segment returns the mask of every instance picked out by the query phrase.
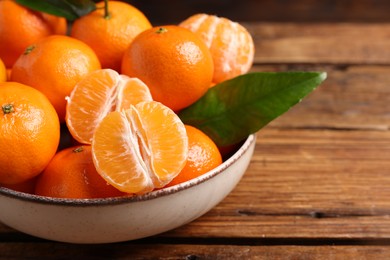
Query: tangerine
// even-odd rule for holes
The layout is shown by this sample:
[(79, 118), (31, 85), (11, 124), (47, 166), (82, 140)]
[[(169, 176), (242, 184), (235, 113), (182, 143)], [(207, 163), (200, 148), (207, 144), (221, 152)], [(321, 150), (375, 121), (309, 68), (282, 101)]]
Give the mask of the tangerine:
[(34, 194), (35, 186), (37, 178), (38, 177), (34, 177), (23, 182), (14, 184), (0, 184), (0, 187), (3, 187), (14, 190), (14, 191), (23, 192), (25, 193)]
[(110, 185), (97, 173), (92, 160), (91, 147), (89, 146), (74, 146), (62, 150), (56, 154), (41, 175), (38, 176), (35, 188), (35, 194), (43, 196), (62, 198), (97, 198), (116, 197), (126, 195)]
[(94, 50), (98, 57), (103, 68), (109, 68), (120, 71), (122, 57), (125, 51), (133, 39), (141, 32), (152, 27), (149, 21), (141, 11), (128, 3), (116, 1), (107, 1), (108, 7), (108, 14), (105, 13), (104, 2), (98, 3), (96, 10), (78, 19), (73, 23), (70, 34), (71, 36), (80, 40), (86, 43)]
[(171, 26), (155, 27), (143, 32), (136, 37), (125, 52), (122, 62), (122, 73), (132, 77), (136, 77), (142, 80), (150, 89), (153, 99), (164, 104), (176, 112), (190, 105), (199, 99), (208, 89), (211, 84), (213, 73), (213, 63), (210, 52), (205, 44), (192, 32), (187, 29), (172, 25)]
[(59, 116), (61, 122), (65, 122), (66, 106), (66, 102), (65, 98), (69, 95), (77, 83), (88, 73), (101, 68), (100, 63), (96, 55), (90, 47), (84, 43), (76, 39), (66, 36), (56, 36), (47, 37), (27, 47), (25, 51), (18, 59), (15, 63), (12, 69), (11, 80), (16, 81), (34, 87), (46, 95), (55, 108)]
[(17, 184), (28, 180), (38, 175), (47, 165), (56, 152), (59, 143), (60, 133), (60, 125), (59, 120), (54, 108), (46, 97), (42, 93), (31, 87), (15, 82), (5, 82), (0, 84), (0, 104), (1, 108), (0, 117), (0, 183), (5, 184)]
[(50, 35), (56, 34), (65, 35), (67, 28), (67, 24), (65, 19), (44, 13), (31, 10), (18, 4), (14, 1), (6, 0), (2, 0), (0, 3), (0, 56), (7, 68), (11, 68), (20, 55), (24, 52), (25, 48), (41, 39)]
[(111, 69), (101, 69), (90, 73), (81, 80), (75, 87), (67, 100), (66, 123), (70, 132), (75, 139), (81, 143), (87, 144), (91, 144), (93, 134), (97, 126), (106, 115), (110, 112), (125, 109), (142, 101), (151, 101), (152, 99), (149, 89), (144, 83), (137, 78), (131, 78), (124, 75), (120, 75), (115, 71)]
[(185, 126), (188, 138), (188, 154), (187, 161), (184, 167), (180, 172), (166, 187), (169, 187), (195, 178), (219, 166), (222, 162), (222, 158), (218, 148), (214, 142), (204, 133), (200, 130), (192, 126), (186, 125)]
[(222, 17), (202, 13), (200, 14), (196, 14), (181, 22), (179, 26), (189, 29), (198, 35), (210, 49), (214, 64), (214, 71), (213, 82), (218, 83), (248, 72), (252, 65), (254, 57), (254, 43), (252, 37), (245, 27), (238, 23)]
[(161, 103), (154, 101), (141, 102), (127, 110), (111, 112), (104, 118), (95, 131), (92, 142), (92, 150), (94, 163), (99, 174), (109, 183), (123, 192), (141, 194), (151, 191), (156, 188), (161, 188), (171, 181), (181, 170), (184, 166), (187, 158), (188, 148), (188, 139), (184, 125), (176, 114), (170, 109)]

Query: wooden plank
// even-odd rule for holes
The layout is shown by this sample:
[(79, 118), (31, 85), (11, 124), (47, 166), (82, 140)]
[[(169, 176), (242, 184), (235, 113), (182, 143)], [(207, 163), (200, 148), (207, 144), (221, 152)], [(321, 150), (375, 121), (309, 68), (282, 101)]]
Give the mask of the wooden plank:
[(390, 248), (381, 246), (336, 246), (332, 245), (316, 246), (255, 246), (245, 245), (241, 246), (237, 245), (197, 245), (175, 244), (171, 245), (167, 244), (137, 244), (127, 243), (103, 245), (73, 245), (61, 243), (0, 243), (0, 256), (6, 259), (35, 258), (57, 258), (61, 256), (71, 259), (71, 258), (104, 259), (110, 258), (121, 259), (229, 259), (336, 259), (385, 259), (390, 257)]
[(390, 127), (390, 86), (390, 66), (348, 66), (341, 69), (338, 66), (320, 65), (315, 66), (298, 64), (288, 66), (280, 65), (270, 66), (272, 65), (263, 66), (257, 65), (253, 67), (252, 71), (305, 71), (309, 70), (326, 71), (328, 76), (324, 83), (295, 106), (270, 124), (272, 127), (295, 128), (320, 128), (343, 129), (372, 129), (376, 130), (387, 131)]
[(375, 24), (323, 23), (319, 24), (311, 23), (304, 24), (290, 23), (242, 23), (252, 35), (255, 42), (255, 63), (259, 64), (268, 63), (312, 63), (353, 64), (389, 64), (390, 60), (390, 50), (388, 47), (390, 44), (390, 24)]
[(239, 236), (252, 237), (329, 238), (390, 238), (390, 174), (390, 131), (374, 131), (284, 130), (269, 128), (259, 133), (256, 150), (249, 169), (235, 190), (219, 205), (202, 218), (172, 232), (171, 236), (190, 236), (235, 237)]
[(318, 219), (308, 215), (268, 215), (263, 214), (261, 210), (258, 214), (253, 210), (248, 210), (248, 215), (244, 217), (220, 216), (218, 218), (206, 216), (187, 225), (170, 232), (165, 233), (162, 237), (200, 238), (205, 237), (217, 239), (222, 238), (229, 239), (238, 238), (243, 239), (249, 243), (250, 239), (265, 241), (277, 239), (278, 243), (284, 240), (295, 241), (296, 244), (301, 244), (306, 242), (304, 241), (322, 240), (334, 242), (337, 239), (361, 241), (362, 244), (367, 243), (372, 240), (374, 245), (377, 239), (386, 239), (387, 243), (390, 244), (390, 222), (388, 212), (386, 216), (366, 216), (368, 217), (349, 216), (325, 217)]

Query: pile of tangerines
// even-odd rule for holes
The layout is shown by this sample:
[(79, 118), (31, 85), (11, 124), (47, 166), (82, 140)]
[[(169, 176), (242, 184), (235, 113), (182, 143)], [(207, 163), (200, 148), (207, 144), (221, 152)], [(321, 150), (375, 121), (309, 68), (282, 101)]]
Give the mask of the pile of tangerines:
[(241, 25), (228, 19), (206, 14), (197, 14), (176, 25), (154, 27), (140, 10), (124, 2), (114, 1), (97, 3), (97, 9), (81, 17), (70, 24), (63, 18), (31, 10), (10, 0), (0, 0), (0, 186), (44, 196), (67, 198), (98, 198), (142, 194), (189, 180), (209, 171), (222, 163), (222, 157), (219, 149), (209, 137), (195, 127), (184, 125), (176, 113), (197, 101), (213, 85), (247, 72), (252, 64), (254, 53), (253, 41), (247, 30)]

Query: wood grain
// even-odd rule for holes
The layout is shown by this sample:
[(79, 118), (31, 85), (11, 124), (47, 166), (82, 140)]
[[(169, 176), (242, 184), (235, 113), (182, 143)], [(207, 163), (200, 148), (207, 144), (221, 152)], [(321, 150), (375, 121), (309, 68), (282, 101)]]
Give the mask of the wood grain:
[(363, 259), (384, 259), (390, 257), (390, 249), (378, 246), (362, 246), (358, 247), (348, 246), (335, 246), (331, 245), (315, 247), (311, 246), (248, 246), (226, 245), (215, 245), (157, 244), (137, 244), (127, 243), (104, 245), (73, 245), (57, 243), (14, 243), (0, 244), (0, 250), (3, 254), (1, 256), (6, 259), (32, 259), (36, 258), (43, 259), (51, 258), (59, 259), (133, 259), (183, 259), (187, 260), (198, 259), (211, 259), (215, 260), (222, 259), (313, 259), (321, 260), (322, 259), (333, 259), (337, 260), (352, 259), (356, 260)]
[(390, 168), (390, 131), (371, 131), (293, 130), (265, 129), (258, 135), (256, 151), (247, 173), (236, 188), (220, 205), (198, 220), (173, 232), (173, 236), (183, 235), (225, 237), (234, 237), (241, 236), (248, 237), (333, 238), (390, 238), (390, 188), (390, 177), (388, 173)]
[(388, 47), (390, 43), (390, 24), (367, 24), (333, 23), (315, 24), (311, 23), (307, 24), (285, 23), (243, 23), (252, 35), (255, 43), (255, 63), (259, 64), (264, 63), (312, 63), (353, 64), (389, 64), (390, 56), (390, 50)]

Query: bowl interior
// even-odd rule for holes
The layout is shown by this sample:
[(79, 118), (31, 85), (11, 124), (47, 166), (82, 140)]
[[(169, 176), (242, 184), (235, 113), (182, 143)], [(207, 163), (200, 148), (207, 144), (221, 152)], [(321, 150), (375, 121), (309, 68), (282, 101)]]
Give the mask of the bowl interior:
[(230, 157), (225, 160), (221, 165), (210, 171), (198, 177), (177, 185), (160, 189), (141, 195), (131, 195), (119, 197), (87, 199), (75, 199), (57, 198), (47, 197), (21, 192), (0, 186), (0, 196), (4, 196), (38, 203), (60, 204), (71, 205), (79, 205), (81, 206), (126, 203), (154, 199), (184, 190), (198, 185), (217, 175), (222, 172), (240, 158), (243, 154), (247, 152), (251, 145), (255, 142), (256, 136), (252, 134), (240, 144)]

